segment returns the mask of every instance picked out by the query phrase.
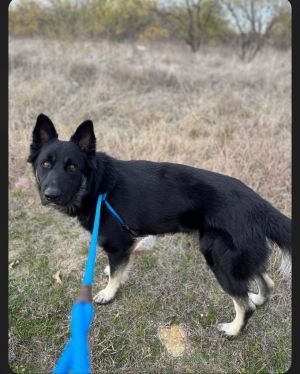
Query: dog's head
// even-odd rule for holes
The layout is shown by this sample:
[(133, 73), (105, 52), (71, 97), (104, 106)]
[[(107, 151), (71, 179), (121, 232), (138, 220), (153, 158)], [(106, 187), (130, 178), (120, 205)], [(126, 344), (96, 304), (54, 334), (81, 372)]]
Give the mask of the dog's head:
[(58, 140), (58, 135), (52, 122), (46, 115), (40, 114), (37, 119), (32, 135), (32, 142), (30, 148), (30, 154), (28, 160), (32, 165), (41, 199), (43, 205), (51, 204), (71, 215), (75, 213), (81, 202), (82, 198), (86, 192), (87, 180), (92, 169), (95, 168), (95, 159), (96, 141), (93, 129), (93, 123), (88, 120), (82, 123), (77, 129), (70, 139), (70, 141), (62, 141)]

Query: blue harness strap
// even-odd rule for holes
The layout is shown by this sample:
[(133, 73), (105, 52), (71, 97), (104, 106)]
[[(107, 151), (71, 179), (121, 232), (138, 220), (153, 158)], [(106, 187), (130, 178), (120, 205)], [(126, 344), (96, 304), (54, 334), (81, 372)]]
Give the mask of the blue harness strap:
[(129, 227), (124, 220), (116, 211), (110, 204), (106, 199), (104, 202), (106, 207), (116, 218), (120, 223), (123, 229), (127, 231), (130, 235), (134, 237), (138, 236), (138, 233)]
[(104, 202), (109, 211), (116, 217), (121, 224), (121, 225), (125, 225), (125, 221), (122, 218), (109, 203), (106, 199)]

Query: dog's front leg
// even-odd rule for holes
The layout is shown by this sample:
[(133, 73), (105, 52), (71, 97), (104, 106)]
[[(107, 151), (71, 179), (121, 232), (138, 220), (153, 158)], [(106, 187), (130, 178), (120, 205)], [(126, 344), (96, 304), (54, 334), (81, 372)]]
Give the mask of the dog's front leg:
[[(152, 235), (148, 235), (142, 239), (136, 241), (132, 247), (132, 254), (135, 254), (135, 252), (139, 252), (138, 253), (142, 251), (151, 250), (154, 246), (156, 241), (156, 237)], [(109, 277), (110, 275), (110, 267), (108, 264), (104, 269), (104, 274)], [(127, 279), (126, 275), (122, 280), (122, 283), (124, 283)]]
[(120, 286), (126, 279), (129, 270), (130, 262), (130, 258), (131, 248), (130, 250), (113, 252), (108, 252), (109, 266), (109, 280), (107, 285), (105, 289), (101, 290), (94, 298), (94, 302), (101, 304), (105, 304), (111, 301), (115, 296)]

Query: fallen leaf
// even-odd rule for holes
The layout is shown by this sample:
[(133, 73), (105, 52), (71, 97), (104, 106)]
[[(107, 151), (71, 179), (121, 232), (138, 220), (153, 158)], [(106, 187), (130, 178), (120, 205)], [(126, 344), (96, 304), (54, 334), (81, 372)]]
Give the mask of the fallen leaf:
[(28, 206), (29, 206), (33, 205), (35, 202), (36, 201), (32, 198), (30, 198), (27, 200)]
[(185, 332), (182, 326), (180, 325), (175, 325), (168, 327), (159, 329), (159, 337), (162, 343), (166, 348), (169, 353), (174, 357), (177, 357), (181, 355), (184, 351), (186, 347), (186, 337)]
[(57, 271), (53, 276), (53, 277), (56, 282), (57, 283), (62, 284), (62, 281), (60, 271)]

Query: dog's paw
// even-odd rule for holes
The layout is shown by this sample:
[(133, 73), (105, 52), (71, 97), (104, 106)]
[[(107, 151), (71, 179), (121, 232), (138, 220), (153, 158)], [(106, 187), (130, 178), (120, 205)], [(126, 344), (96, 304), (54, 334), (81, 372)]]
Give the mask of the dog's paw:
[(105, 304), (109, 303), (113, 299), (115, 295), (113, 294), (112, 294), (105, 289), (104, 289), (101, 291), (96, 295), (95, 295), (93, 299), (95, 303), (100, 304)]
[(108, 264), (104, 269), (104, 274), (109, 277), (110, 275), (110, 267)]
[(260, 306), (264, 304), (265, 303), (267, 299), (261, 295), (260, 294), (256, 294), (251, 292), (252, 293), (248, 293), (248, 295), (250, 299), (256, 306)]
[(220, 323), (222, 324), (217, 324), (217, 328), (220, 332), (224, 333), (227, 337), (234, 337), (238, 335), (240, 331), (233, 323)]

